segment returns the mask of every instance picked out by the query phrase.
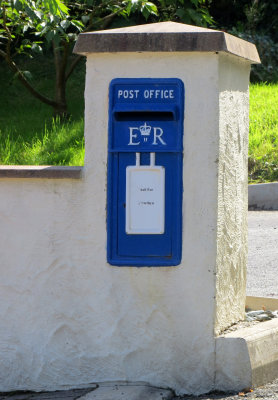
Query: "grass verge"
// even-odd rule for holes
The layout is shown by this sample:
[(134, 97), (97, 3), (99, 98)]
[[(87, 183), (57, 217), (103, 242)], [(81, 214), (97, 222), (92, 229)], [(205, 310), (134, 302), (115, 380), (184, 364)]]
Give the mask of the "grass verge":
[(249, 141), (249, 182), (254, 183), (278, 181), (278, 115), (277, 111), (278, 97), (278, 85), (276, 84), (269, 85), (265, 84), (255, 84), (250, 86), (250, 118)]

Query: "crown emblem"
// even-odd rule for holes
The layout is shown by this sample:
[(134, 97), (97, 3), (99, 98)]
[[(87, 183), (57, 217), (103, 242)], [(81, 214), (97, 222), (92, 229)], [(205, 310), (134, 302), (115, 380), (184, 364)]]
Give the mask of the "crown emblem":
[(147, 125), (146, 121), (145, 124), (139, 127), (140, 132), (142, 136), (148, 136), (150, 135), (151, 127), (152, 126)]

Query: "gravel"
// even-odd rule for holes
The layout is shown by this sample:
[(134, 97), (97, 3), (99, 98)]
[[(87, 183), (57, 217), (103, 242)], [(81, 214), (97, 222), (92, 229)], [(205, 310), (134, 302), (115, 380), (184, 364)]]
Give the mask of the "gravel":
[(253, 390), (248, 390), (240, 392), (232, 393), (228, 393), (214, 392), (207, 394), (199, 396), (185, 396), (175, 397), (171, 400), (182, 400), (180, 399), (187, 400), (238, 400), (243, 399), (252, 400), (256, 399), (267, 400), (278, 400), (278, 379), (262, 387), (259, 387)]

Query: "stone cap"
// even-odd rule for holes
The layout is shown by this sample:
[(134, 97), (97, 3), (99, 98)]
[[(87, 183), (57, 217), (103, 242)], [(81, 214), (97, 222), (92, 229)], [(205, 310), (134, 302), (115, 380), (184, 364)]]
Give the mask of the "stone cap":
[(251, 43), (221, 31), (172, 22), (161, 22), (159, 23), (148, 24), (108, 30), (84, 33), (80, 34), (74, 48), (74, 53), (85, 55), (89, 53), (134, 52), (225, 52), (242, 58), (252, 63), (260, 63), (260, 59), (255, 45)]

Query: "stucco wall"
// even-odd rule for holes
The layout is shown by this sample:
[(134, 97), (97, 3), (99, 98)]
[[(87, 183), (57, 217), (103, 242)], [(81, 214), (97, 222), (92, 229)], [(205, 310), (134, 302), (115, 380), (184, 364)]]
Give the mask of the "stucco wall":
[[(86, 149), (84, 175), (81, 181), (27, 180), (1, 180), (0, 215), (0, 234), (2, 246), (0, 257), (1, 278), (0, 283), (0, 319), (0, 391), (20, 389), (55, 389), (98, 381), (116, 380), (145, 381), (155, 385), (174, 388), (178, 393), (200, 393), (213, 389), (215, 366), (214, 322), (216, 310), (215, 276), (228, 280), (223, 271), (234, 266), (228, 263), (220, 267), (221, 258), (216, 269), (216, 254), (223, 241), (218, 225), (226, 224), (216, 204), (220, 196), (218, 189), (219, 129), (219, 98), (221, 103), (220, 116), (233, 102), (224, 94), (226, 82), (219, 84), (219, 56), (211, 53), (194, 54), (189, 53), (123, 54), (109, 54), (89, 55), (87, 60), (85, 137)], [(111, 80), (117, 77), (179, 77), (185, 84), (183, 233), (183, 254), (181, 266), (176, 267), (156, 268), (112, 267), (106, 263), (106, 184), (108, 87)], [(219, 296), (217, 306), (218, 326), (223, 326), (224, 313)], [(220, 122), (220, 147), (225, 146), (224, 131)], [(223, 293), (233, 282), (229, 280), (218, 289)]]
[(44, 388), (54, 389), (66, 383), (74, 385), (83, 381), (82, 370), (77, 368), (81, 353), (86, 353), (86, 337), (88, 326), (88, 300), (85, 294), (88, 289), (87, 277), (84, 268), (86, 264), (86, 244), (89, 249), (88, 227), (82, 216), (83, 194), (83, 182), (74, 180), (50, 180), (0, 179), (0, 235), (1, 241), (0, 264), (1, 273), (0, 286), (0, 390), (33, 389), (37, 390)]
[(248, 143), (249, 121), (249, 79), (250, 67), (248, 63), (234, 57), (224, 55), (220, 56), (219, 70), (219, 168), (218, 177), (218, 218), (217, 241), (216, 300), (216, 312), (215, 333), (219, 333), (232, 324), (244, 318), (246, 281), (247, 245), (247, 222), (248, 200)]
[[(105, 317), (103, 329), (106, 333), (106, 341), (99, 343), (100, 355), (105, 349), (111, 360), (115, 354), (115, 363), (104, 363), (102, 369), (95, 367), (91, 369), (94, 379), (110, 378), (147, 381), (159, 385), (172, 387), (181, 392), (203, 391), (212, 389), (214, 374), (213, 370), (214, 356), (213, 321), (214, 311), (214, 273), (216, 242), (217, 182), (215, 178), (218, 166), (214, 162), (217, 157), (217, 139), (218, 129), (217, 56), (208, 54), (199, 55), (165, 54), (124, 54), (119, 54), (89, 55), (87, 63), (86, 102), (86, 187), (92, 194), (86, 196), (94, 199), (94, 208), (91, 212), (98, 228), (97, 236), (99, 241), (98, 250), (91, 267), (98, 278), (97, 286), (101, 286), (101, 301), (97, 300)], [(169, 268), (122, 268), (112, 267), (106, 264), (106, 250), (101, 244), (106, 238), (105, 222), (106, 180), (108, 85), (113, 78), (120, 77), (179, 77), (185, 83), (184, 168), (183, 231), (183, 257), (181, 266)], [(98, 319), (95, 319), (95, 331), (92, 341), (100, 328)], [(111, 299), (113, 299), (113, 312), (111, 313)], [(96, 293), (100, 293), (100, 289), (96, 288)]]

